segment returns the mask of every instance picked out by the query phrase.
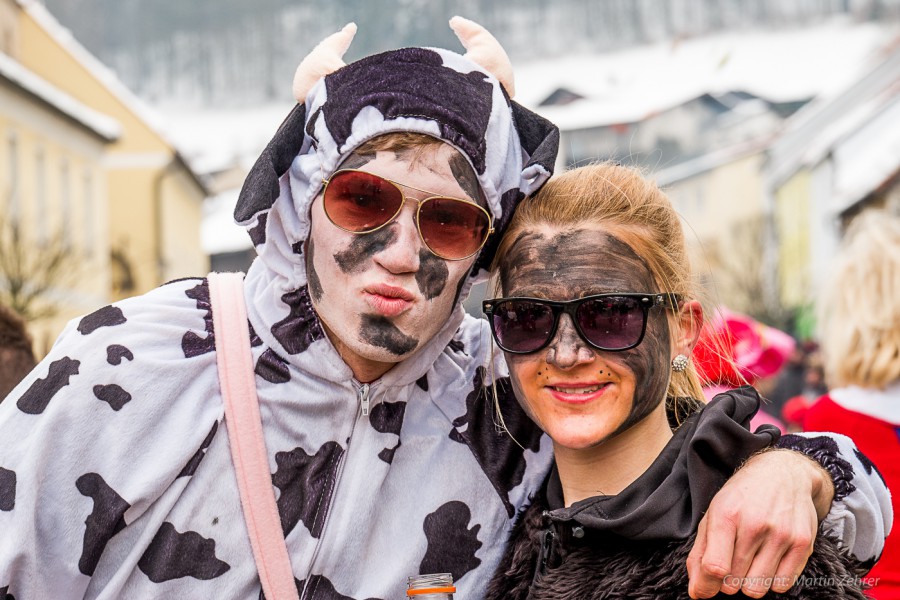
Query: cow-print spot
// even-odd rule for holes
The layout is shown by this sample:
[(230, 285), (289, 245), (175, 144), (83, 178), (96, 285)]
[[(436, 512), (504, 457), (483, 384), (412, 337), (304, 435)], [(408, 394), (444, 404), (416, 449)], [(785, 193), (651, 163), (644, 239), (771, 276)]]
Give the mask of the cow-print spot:
[(130, 504), (126, 501), (108, 485), (98, 473), (87, 473), (78, 478), (76, 482), (76, 487), (82, 495), (89, 497), (93, 500), (93, 509), (85, 522), (86, 526), (82, 552), (79, 562), (79, 569), (84, 575), (92, 576), (104, 549), (109, 540), (125, 527), (124, 513), (130, 508)]
[(277, 503), (283, 531), (285, 537), (295, 526), (301, 520), (314, 538), (318, 538), (323, 528), (327, 511), (334, 488), (336, 470), (345, 451), (337, 442), (326, 442), (312, 457), (299, 447), (289, 452), (276, 452), (277, 469), (272, 478), (273, 483), (281, 492)]
[(10, 586), (5, 586), (0, 589), (0, 600), (15, 600), (14, 596), (8, 592)]
[(186, 296), (194, 300), (198, 309), (204, 311), (204, 321), (206, 336), (202, 337), (193, 331), (186, 332), (182, 338), (182, 347), (183, 353), (186, 358), (198, 356), (215, 350), (215, 338), (208, 280), (203, 279), (198, 285), (184, 292)]
[(213, 439), (218, 427), (218, 422), (214, 422), (210, 431), (195, 454), (193, 456), (188, 462), (176, 478), (179, 477), (190, 476), (194, 474), (197, 468), (204, 457)]
[(463, 341), (453, 339), (449, 342), (448, 346), (450, 349), (459, 354), (467, 355)]
[(263, 344), (263, 341), (255, 331), (252, 325), (248, 319), (248, 327), (251, 347), (257, 347)]
[(48, 368), (48, 374), (46, 378), (35, 380), (17, 401), (17, 406), (22, 412), (35, 415), (43, 412), (51, 400), (60, 390), (68, 385), (71, 377), (79, 373), (80, 361), (64, 357), (51, 363)]
[(114, 344), (107, 347), (107, 362), (111, 365), (115, 366), (120, 365), (123, 359), (130, 361), (134, 360), (134, 356), (130, 349), (122, 345)]
[(870, 475), (874, 472), (881, 480), (886, 487), (887, 483), (875, 464), (864, 454), (856, 448), (854, 448), (854, 454), (863, 466), (867, 474)]
[[(333, 584), (328, 578), (323, 575), (312, 575), (309, 579), (308, 585), (306, 585), (307, 594), (302, 597), (326, 600), (354, 600), (352, 597), (343, 595), (336, 591)], [(298, 582), (298, 590), (302, 590), (304, 586), (305, 582)], [(368, 598), (364, 600), (381, 600), (377, 598)]]
[(77, 327), (77, 330), (84, 335), (88, 335), (102, 327), (106, 327), (117, 326), (126, 323), (127, 321), (121, 309), (112, 305), (108, 305), (82, 318)]
[[(466, 397), (466, 414), (454, 419), (449, 437), (456, 442), (467, 444), (502, 500), (511, 519), (515, 515), (515, 509), (509, 499), (509, 492), (522, 483), (525, 470), (524, 451), (529, 450), (536, 453), (540, 448), (542, 432), (521, 408), (513, 393), (509, 378), (499, 378), (493, 386), (484, 386), (486, 369), (478, 366), (473, 382), (472, 390)], [(494, 393), (503, 412), (503, 421), (508, 431), (499, 431), (494, 423), (498, 420), (494, 414)]]
[(312, 305), (307, 285), (281, 296), (281, 301), (289, 307), (289, 315), (272, 326), (271, 332), (286, 351), (292, 355), (302, 353), (315, 341), (324, 337), (324, 333)]
[(291, 377), (290, 371), (287, 362), (279, 356), (271, 349), (267, 349), (260, 355), (255, 368), (255, 373), (270, 383), (280, 384), (290, 381)]
[(482, 561), (475, 555), (482, 545), (477, 536), (481, 525), (476, 524), (470, 528), (471, 511), (465, 503), (458, 501), (449, 501), (424, 518), (423, 529), (428, 543), (426, 553), (420, 565), (419, 573), (432, 573), (449, 572), (457, 582), (465, 574), (479, 566)]
[(132, 395), (116, 384), (110, 384), (108, 385), (95, 385), (93, 388), (94, 395), (100, 400), (108, 403), (113, 410), (118, 411), (132, 399)]
[(415, 382), (418, 387), (424, 391), (428, 391), (429, 387), (428, 383), (427, 374), (425, 374)]
[(169, 522), (164, 522), (138, 562), (139, 569), (155, 584), (184, 577), (190, 577), (200, 580), (210, 580), (222, 575), (230, 569), (230, 565), (215, 556), (215, 541), (192, 531), (181, 533)]
[[(375, 430), (381, 433), (387, 433), (399, 435), (402, 427), (404, 414), (405, 414), (406, 402), (381, 402), (373, 407), (371, 412), (369, 422)], [(394, 454), (401, 444), (400, 440), (393, 448), (386, 448), (379, 452), (378, 457), (388, 464), (392, 463)]]
[(0, 511), (11, 511), (15, 508), (16, 486), (17, 477), (14, 471), (0, 467)]
[(264, 243), (266, 239), (266, 232), (265, 234), (268, 214), (264, 213), (258, 217), (256, 225), (248, 229), (248, 234), (254, 247)]

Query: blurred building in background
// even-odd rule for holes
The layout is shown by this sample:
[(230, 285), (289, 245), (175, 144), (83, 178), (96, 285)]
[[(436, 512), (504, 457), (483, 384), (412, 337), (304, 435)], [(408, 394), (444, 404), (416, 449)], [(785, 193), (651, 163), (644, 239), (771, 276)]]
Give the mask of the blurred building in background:
[[(55, 241), (67, 249), (60, 261), (66, 265), (44, 288), (24, 315), (31, 320), (38, 353), (43, 353), (66, 320), (118, 299), (144, 292), (173, 278), (207, 273), (209, 261), (200, 244), (200, 228), (206, 188), (172, 143), (162, 133), (152, 113), (38, 3), (30, 0), (0, 0), (0, 141), (0, 212), (6, 224), (1, 247), (0, 265), (14, 261), (10, 247), (29, 248), (23, 255), (47, 254), (45, 263), (55, 255)], [(18, 283), (0, 271), (0, 294), (16, 286), (34, 289), (34, 282)]]
[(561, 126), (560, 169), (601, 159), (640, 166), (665, 188), (683, 217), (695, 266), (707, 288), (709, 299), (805, 338), (812, 335), (810, 309), (848, 219), (866, 207), (897, 203), (900, 168), (900, 40), (896, 23), (833, 21), (802, 29), (740, 32), (679, 40), (594, 56), (584, 55), (517, 67), (518, 99)]

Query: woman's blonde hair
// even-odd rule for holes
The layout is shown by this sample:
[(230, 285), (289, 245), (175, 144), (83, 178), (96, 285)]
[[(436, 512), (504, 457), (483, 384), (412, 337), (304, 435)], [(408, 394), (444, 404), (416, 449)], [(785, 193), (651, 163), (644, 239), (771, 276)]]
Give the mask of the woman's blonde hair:
[[(493, 263), (495, 296), (503, 296), (499, 274), (515, 240), (521, 232), (544, 225), (573, 229), (589, 223), (602, 225), (632, 247), (648, 266), (661, 291), (676, 293), (685, 301), (696, 297), (680, 219), (666, 195), (636, 169), (609, 163), (601, 163), (573, 169), (552, 179), (534, 196), (519, 205), (499, 246)], [(669, 399), (692, 399), (696, 401), (686, 412), (691, 412), (699, 406), (703, 396), (700, 382), (692, 362), (684, 372), (672, 372), (667, 393)], [(670, 330), (674, 336), (680, 333), (680, 322), (670, 310)], [(675, 412), (685, 413), (683, 406)]]
[(851, 223), (837, 258), (831, 281), (819, 305), (820, 339), (823, 351), (826, 380), (830, 387), (858, 386), (883, 389), (887, 385), (900, 379), (900, 273), (900, 217), (882, 210), (870, 210), (861, 214)]

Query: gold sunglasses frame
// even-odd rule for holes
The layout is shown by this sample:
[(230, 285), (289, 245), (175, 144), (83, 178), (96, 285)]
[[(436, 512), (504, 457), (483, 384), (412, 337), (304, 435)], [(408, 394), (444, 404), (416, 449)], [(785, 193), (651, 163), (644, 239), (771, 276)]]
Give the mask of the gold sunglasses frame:
[[(397, 182), (379, 175), (358, 169), (338, 169), (329, 178), (322, 177), (324, 184), (322, 189), (323, 203), (323, 209), (327, 217), (332, 224), (342, 230), (353, 234), (362, 235), (375, 232), (392, 223), (403, 209), (407, 201), (412, 201), (417, 203), (415, 222), (418, 234), (422, 242), (429, 251), (443, 260), (454, 261), (465, 260), (478, 253), (485, 245), (490, 236), (495, 230), (493, 226), (493, 217), (487, 209), (472, 201), (445, 195), (432, 195), (420, 200), (406, 196), (402, 188), (407, 188), (427, 194), (434, 194), (432, 192)], [(343, 227), (334, 221), (328, 211), (325, 201), (325, 196), (328, 186), (337, 175), (348, 172), (356, 172), (379, 178), (393, 185), (401, 195), (402, 201), (396, 212), (384, 223), (374, 228), (363, 231), (354, 231)], [(463, 257), (455, 258), (446, 257), (435, 251), (424, 238), (421, 228), (419, 217), (422, 205), (431, 200), (451, 200), (464, 203), (475, 207), (488, 217), (488, 229), (480, 245), (471, 253)]]

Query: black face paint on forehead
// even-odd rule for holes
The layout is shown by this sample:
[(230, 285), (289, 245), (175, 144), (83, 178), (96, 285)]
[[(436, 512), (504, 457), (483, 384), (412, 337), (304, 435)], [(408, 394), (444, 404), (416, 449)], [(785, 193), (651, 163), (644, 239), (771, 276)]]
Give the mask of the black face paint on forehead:
[(449, 164), (452, 173), (457, 182), (470, 199), (483, 205), (485, 204), (481, 188), (477, 178), (472, 168), (464, 157), (455, 152), (449, 160)]
[[(657, 292), (657, 286), (647, 263), (626, 243), (607, 232), (593, 229), (578, 229), (553, 236), (526, 230), (516, 240), (500, 270), (504, 295), (524, 295), (566, 300), (593, 294), (609, 292)], [(630, 413), (622, 424), (611, 436), (626, 430), (649, 415), (665, 398), (669, 375), (670, 336), (665, 309), (654, 308), (649, 311), (645, 336), (637, 347), (621, 352), (607, 352), (591, 349), (601, 360), (625, 365), (634, 375), (635, 387)], [(567, 319), (561, 319), (560, 328), (550, 346), (542, 352), (550, 359), (559, 344), (578, 344), (584, 347), (590, 347), (579, 335), (575, 342), (571, 334), (577, 335)]]
[(370, 153), (362, 154), (353, 152), (342, 162), (338, 168), (338, 170), (349, 169), (358, 169), (364, 166), (376, 158), (375, 153)]
[(309, 291), (312, 297), (316, 302), (320, 301), (324, 292), (320, 279), (315, 269), (314, 260), (314, 244), (311, 237), (308, 242), (308, 251), (306, 257), (306, 267)]
[(354, 236), (348, 248), (335, 254), (334, 258), (340, 269), (347, 274), (352, 274), (360, 271), (366, 261), (376, 254), (382, 251), (397, 240), (397, 234), (393, 224), (373, 232)]
[(397, 356), (403, 355), (415, 349), (419, 343), (419, 339), (403, 334), (391, 321), (384, 317), (363, 314), (360, 329), (360, 338), (367, 343), (387, 350)]
[(449, 270), (445, 260), (438, 257), (426, 249), (419, 250), (419, 268), (415, 275), (415, 279), (420, 290), (428, 301), (438, 296), (443, 292), (449, 277)]
[(527, 230), (519, 235), (500, 267), (501, 283), (504, 295), (527, 295), (563, 300), (604, 292), (655, 292), (657, 287), (645, 261), (633, 251), (629, 245), (608, 233), (591, 229), (578, 229), (552, 235)]

